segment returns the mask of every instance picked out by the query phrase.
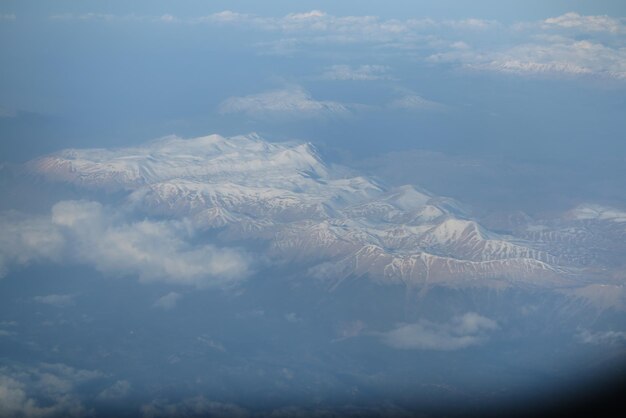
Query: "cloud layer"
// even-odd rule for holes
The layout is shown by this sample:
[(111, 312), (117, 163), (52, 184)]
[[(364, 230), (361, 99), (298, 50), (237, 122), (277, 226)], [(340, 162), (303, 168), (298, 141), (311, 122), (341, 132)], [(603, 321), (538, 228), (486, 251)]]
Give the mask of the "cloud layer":
[(160, 309), (166, 310), (170, 310), (174, 308), (182, 297), (180, 293), (175, 292), (171, 292), (156, 300), (153, 306)]
[(587, 32), (607, 32), (615, 34), (626, 32), (626, 25), (623, 20), (610, 17), (606, 15), (587, 16), (579, 14), (575, 12), (570, 12), (559, 16), (546, 19), (543, 22), (543, 27), (550, 29), (568, 29)]
[(76, 302), (74, 300), (76, 295), (70, 294), (52, 294), (50, 295), (42, 296), (38, 296), (34, 298), (35, 301), (41, 303), (61, 308), (71, 306)]
[(566, 37), (546, 37), (537, 41), (509, 47), (501, 50), (485, 51), (474, 49), (459, 49), (433, 54), (427, 58), (430, 62), (439, 63), (457, 63), (468, 69), (480, 71), (488, 71), (520, 75), (573, 76), (600, 76), (616, 79), (626, 79), (626, 48), (615, 48), (603, 44), (597, 41), (577, 40)]
[(467, 347), (481, 344), (486, 340), (488, 332), (496, 330), (498, 326), (497, 322), (473, 312), (469, 312), (461, 316), (455, 317), (448, 323), (436, 323), (424, 320), (411, 324), (400, 324), (394, 329), (380, 335), (381, 340), (386, 344), (394, 348), (401, 349), (434, 350), (448, 351), (462, 349)]
[(381, 65), (362, 65), (357, 67), (353, 67), (349, 65), (342, 64), (340, 65), (333, 65), (326, 69), (321, 78), (327, 80), (346, 81), (344, 80), (363, 81), (382, 80), (389, 79), (389, 67)]
[(349, 113), (348, 107), (341, 103), (330, 101), (320, 101), (316, 100), (305, 90), (298, 86), (293, 86), (285, 89), (276, 90), (240, 97), (232, 97), (224, 101), (220, 106), (220, 113), (243, 113), (256, 118), (286, 116), (304, 118), (318, 117), (341, 116)]
[[(473, 18), (455, 20), (415, 19), (386, 19), (376, 16), (336, 16), (317, 10), (275, 17), (261, 16), (226, 10), (208, 15), (182, 18), (168, 14), (161, 16), (114, 15), (94, 13), (75, 15), (68, 14), (51, 16), (56, 20), (145, 21), (172, 24), (203, 25), (223, 29), (244, 29), (267, 32), (272, 39), (257, 43), (264, 53), (268, 51), (281, 54), (306, 53), (313, 48), (332, 48), (342, 44), (362, 44), (376, 47), (369, 55), (379, 52), (405, 54), (433, 63), (450, 63), (476, 71), (500, 72), (513, 75), (586, 76), (593, 75), (617, 79), (626, 79), (626, 24), (624, 19), (601, 15), (584, 15), (572, 12), (532, 22), (520, 22), (508, 25), (495, 21)], [(337, 64), (326, 71), (324, 78), (343, 80), (369, 80), (383, 77), (384, 69), (378, 66), (363, 66), (355, 68)], [(235, 103), (231, 106), (247, 108), (257, 105)], [(316, 107), (304, 99), (304, 107), (309, 110)], [(249, 99), (265, 100), (263, 96)]]
[(77, 394), (77, 388), (86, 383), (105, 377), (103, 373), (96, 371), (76, 369), (63, 364), (52, 364), (44, 363), (34, 367), (23, 367), (17, 366), (0, 368), (0, 416), (31, 417), (84, 416), (88, 413)]
[(124, 214), (90, 201), (63, 201), (54, 205), (49, 216), (26, 216), (13, 213), (0, 215), (0, 226), (4, 232), (0, 240), (0, 273), (6, 274), (10, 266), (27, 264), (31, 262), (44, 261), (60, 262), (69, 261), (92, 266), (103, 273), (122, 276), (136, 276), (143, 282), (155, 281), (196, 286), (228, 286), (248, 276), (250, 272), (250, 261), (246, 255), (236, 250), (219, 248), (209, 244), (190, 245), (193, 231), (185, 221), (127, 221)]
[[(399, 109), (411, 111), (424, 111), (443, 110), (447, 107), (442, 104), (417, 95), (410, 91), (401, 91), (399, 96), (387, 103), (380, 105), (371, 105), (360, 103), (343, 103), (331, 101), (317, 101), (305, 90), (299, 86), (292, 86), (284, 89), (268, 91), (262, 93), (239, 97), (231, 97), (220, 104), (220, 113), (225, 114), (243, 114), (256, 119), (289, 119), (293, 120), (302, 119), (340, 117), (347, 116), (364, 110)], [(321, 76), (328, 80), (353, 80), (366, 81), (384, 79), (383, 71), (360, 68), (354, 70), (347, 66), (334, 66)]]

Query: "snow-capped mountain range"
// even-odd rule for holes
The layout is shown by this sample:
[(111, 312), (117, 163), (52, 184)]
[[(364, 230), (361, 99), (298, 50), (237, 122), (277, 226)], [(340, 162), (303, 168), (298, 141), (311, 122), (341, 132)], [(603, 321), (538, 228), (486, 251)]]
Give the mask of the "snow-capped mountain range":
[[(471, 219), (459, 204), (452, 199), (436, 196), (412, 186), (390, 188), (341, 166), (325, 164), (310, 143), (269, 143), (254, 134), (229, 138), (213, 135), (190, 139), (168, 137), (134, 148), (66, 150), (28, 162), (27, 169), (49, 181), (70, 184), (82, 189), (121, 192), (125, 196), (124, 205), (148, 216), (189, 218), (198, 229), (214, 232), (213, 236), (224, 242), (261, 242), (267, 255), (278, 263), (297, 262), (305, 266), (309, 274), (337, 283), (346, 278), (367, 276), (374, 280), (418, 285), (443, 284), (457, 286), (476, 285), (498, 287), (511, 285), (566, 288), (597, 284), (598, 277), (621, 289), (626, 251), (626, 213), (593, 205), (578, 207), (557, 220), (547, 222), (521, 221), (502, 233), (493, 232)], [(612, 267), (610, 272), (600, 270)]]

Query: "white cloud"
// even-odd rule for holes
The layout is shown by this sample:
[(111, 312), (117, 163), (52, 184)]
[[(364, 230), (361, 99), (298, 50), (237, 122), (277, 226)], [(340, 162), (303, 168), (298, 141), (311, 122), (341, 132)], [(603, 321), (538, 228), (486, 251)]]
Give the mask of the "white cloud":
[(248, 22), (252, 19), (254, 19), (252, 16), (235, 12), (228, 10), (223, 11), (215, 13), (205, 16), (193, 18), (191, 19), (191, 23), (220, 23), (224, 24), (229, 23), (235, 23)]
[(626, 79), (626, 48), (615, 48), (599, 43), (585, 40), (579, 41), (563, 37), (543, 38), (543, 43), (531, 43), (514, 46), (500, 51), (483, 51), (472, 49), (452, 50), (431, 55), (428, 60), (432, 62), (456, 62), (469, 69), (493, 71), (518, 75), (578, 76), (583, 75), (595, 75), (618, 79)]
[(213, 26), (228, 26), (274, 32), (307, 38), (316, 37), (327, 42), (373, 43), (380, 44), (395, 41), (405, 42), (415, 40), (415, 35), (425, 31), (441, 30), (482, 31), (499, 26), (498, 22), (473, 18), (457, 20), (409, 19), (383, 19), (377, 16), (335, 16), (319, 10), (313, 10), (306, 12), (292, 13), (282, 16), (260, 16), (227, 10), (202, 16), (184, 18), (166, 14), (167, 20), (157, 16), (117, 15), (95, 13), (73, 14), (60, 14), (49, 17), (55, 20), (97, 20), (110, 22), (119, 21), (170, 22), (174, 21), (190, 24), (203, 24)]
[(37, 367), (6, 367), (0, 368), (0, 416), (40, 417), (57, 416), (84, 416), (87, 411), (82, 404), (76, 393), (77, 387), (92, 380), (104, 377), (102, 373), (95, 371), (76, 369), (63, 364), (42, 364)]
[(449, 323), (440, 324), (424, 320), (411, 324), (401, 324), (394, 329), (379, 335), (383, 342), (392, 347), (399, 349), (440, 350), (445, 351), (456, 350), (483, 343), (486, 339), (488, 332), (497, 329), (498, 325), (495, 321), (471, 312), (461, 316), (453, 318)]
[(36, 401), (28, 397), (23, 383), (9, 376), (5, 375), (3, 370), (0, 370), (0, 416), (16, 416), (21, 415), (26, 417), (35, 416), (41, 416), (52, 415), (55, 411), (53, 407), (41, 407), (37, 405)]
[[(408, 19), (395, 19), (385, 20), (375, 16), (351, 16), (339, 17), (316, 11), (308, 13), (294, 14), (276, 18), (262, 18), (249, 15), (237, 15), (237, 19), (228, 19), (229, 23), (252, 26), (262, 30), (275, 30), (291, 36), (262, 45), (272, 47), (275, 53), (291, 53), (314, 44), (351, 42), (375, 44), (405, 50), (418, 47), (433, 51), (427, 57), (429, 61), (441, 63), (457, 63), (474, 70), (493, 71), (519, 75), (599, 75), (619, 79), (626, 79), (626, 49), (620, 40), (613, 44), (598, 40), (590, 41), (561, 36), (559, 41), (541, 36), (545, 30), (600, 32), (615, 34), (626, 33), (626, 27), (622, 20), (606, 16), (585, 16), (573, 12), (536, 22), (528, 22), (507, 27), (498, 22), (471, 18), (458, 20)], [(513, 43), (504, 37), (494, 45), (493, 36), (488, 37), (489, 43), (477, 38), (473, 49), (464, 41), (459, 39), (467, 30), (479, 33), (497, 30), (513, 31), (521, 27), (530, 29), (526, 39)], [(331, 79), (375, 79), (376, 74), (368, 74), (367, 69), (354, 69), (347, 66), (337, 66), (325, 72), (324, 77)], [(529, 42), (534, 39), (542, 42)]]
[(170, 310), (174, 308), (182, 297), (182, 295), (176, 292), (171, 292), (159, 298), (155, 302), (153, 306), (165, 310)]
[(284, 316), (287, 321), (291, 323), (298, 323), (302, 321), (302, 318), (297, 315), (296, 313), (292, 312), (285, 314)]
[(16, 20), (16, 15), (12, 13), (7, 13), (9, 14), (4, 13), (6, 14), (0, 14), (0, 21), (4, 20), (8, 21), (12, 21)]
[(493, 320), (473, 312), (469, 312), (461, 316), (454, 318), (452, 322), (452, 329), (455, 334), (476, 334), (485, 331), (492, 331), (498, 328), (497, 322)]
[(65, 244), (65, 239), (59, 230), (45, 217), (29, 217), (13, 211), (0, 213), (0, 248), (0, 277), (6, 276), (10, 265), (27, 265), (31, 263), (45, 260), (60, 261)]
[(442, 110), (446, 107), (443, 104), (423, 98), (423, 97), (413, 94), (408, 94), (401, 97), (390, 102), (387, 106), (393, 109), (418, 110)]
[(368, 15), (354, 16), (335, 16), (319, 10), (314, 10), (307, 12), (293, 13), (280, 17), (262, 17), (227, 10), (191, 20), (197, 23), (212, 23), (233, 24), (257, 28), (257, 29), (288, 32), (330, 33), (353, 36), (358, 34), (368, 39), (404, 35), (416, 31), (437, 28), (453, 28), (467, 30), (482, 30), (499, 25), (498, 22), (473, 18), (458, 20), (448, 20), (438, 21), (431, 19), (383, 19), (377, 16)]
[(499, 57), (487, 65), (497, 68), (501, 68), (505, 71), (539, 73), (562, 73), (574, 75), (602, 75), (613, 78), (626, 79), (626, 48), (616, 49), (601, 44), (588, 41), (569, 41), (560, 43), (553, 43), (546, 45), (524, 45), (513, 48), (505, 53), (503, 57)]
[(473, 18), (467, 18), (469, 19), (455, 20), (446, 20), (440, 23), (439, 26), (446, 26), (450, 28), (456, 29), (473, 30), (485, 30), (498, 27), (502, 26), (499, 22), (492, 20), (488, 20)]
[(568, 218), (580, 220), (595, 220), (612, 221), (618, 223), (626, 223), (626, 212), (620, 210), (615, 208), (603, 206), (595, 204), (582, 204), (565, 214)]
[(269, 91), (263, 93), (240, 97), (232, 97), (224, 101), (220, 106), (220, 113), (244, 113), (253, 117), (284, 116), (301, 118), (322, 117), (341, 115), (345, 115), (349, 113), (348, 107), (341, 103), (330, 101), (320, 101), (313, 99), (309, 93), (299, 86), (295, 86), (284, 89)]
[(580, 342), (587, 344), (600, 345), (611, 345), (626, 344), (626, 332), (622, 331), (602, 331), (594, 332), (587, 330), (581, 330), (576, 336)]
[(123, 275), (138, 275), (141, 281), (161, 281), (202, 286), (225, 285), (248, 275), (248, 260), (239, 252), (229, 249), (220, 249), (210, 245), (190, 246), (184, 238), (191, 238), (189, 227), (184, 222), (172, 221), (152, 221), (146, 220), (130, 223), (115, 219), (118, 214), (109, 214), (99, 203), (70, 201), (57, 203), (52, 210), (52, 221), (68, 232), (71, 240), (76, 244), (75, 253), (79, 261), (91, 264), (97, 269), (107, 273)]
[(122, 399), (128, 395), (131, 389), (131, 383), (125, 380), (118, 380), (113, 384), (100, 392), (97, 397), (100, 400), (109, 401), (113, 401), (117, 400)]
[(170, 14), (164, 14), (159, 17), (158, 20), (165, 23), (170, 23), (177, 22), (180, 20), (174, 16)]
[(353, 321), (345, 322), (338, 324), (335, 332), (337, 337), (334, 341), (340, 341), (345, 339), (352, 338), (359, 336), (368, 326), (361, 320), (357, 320)]
[(389, 79), (388, 73), (389, 71), (389, 67), (381, 65), (362, 65), (358, 67), (352, 67), (348, 65), (333, 65), (326, 70), (322, 75), (322, 79), (333, 80), (344, 80), (365, 81)]
[(624, 25), (623, 20), (610, 17), (606, 15), (590, 15), (586, 16), (573, 12), (569, 12), (557, 17), (548, 18), (543, 21), (543, 27), (550, 29), (557, 28), (574, 29), (586, 32), (608, 32), (616, 34), (626, 32), (626, 25)]
[(191, 245), (189, 241), (194, 232), (186, 221), (126, 221), (123, 214), (107, 208), (96, 202), (82, 201), (62, 201), (53, 206), (50, 216), (26, 216), (12, 213), (0, 215), (0, 225), (3, 233), (0, 239), (0, 273), (6, 274), (10, 265), (21, 265), (39, 261), (70, 261), (89, 265), (107, 274), (122, 276), (138, 276), (142, 282), (156, 281), (192, 285), (200, 287), (213, 286), (228, 286), (248, 276), (250, 272), (250, 261), (248, 256), (237, 250), (217, 247), (209, 244)]
[[(78, 15), (57, 15), (56, 19), (119, 21), (181, 22), (189, 24), (201, 24), (227, 26), (234, 28), (247, 28), (275, 34), (274, 38), (257, 43), (261, 53), (282, 54), (305, 53), (314, 48), (326, 48), (351, 43), (370, 45), (375, 48), (372, 53), (384, 50), (386, 55), (393, 51), (400, 55), (412, 50), (416, 58), (438, 63), (453, 63), (472, 70), (500, 72), (519, 76), (534, 75), (565, 76), (598, 75), (615, 79), (626, 79), (626, 49), (622, 35), (626, 32), (626, 25), (624, 19), (601, 15), (583, 15), (573, 12), (537, 21), (521, 22), (508, 26), (495, 21), (472, 18), (454, 20), (416, 19), (384, 19), (377, 16), (336, 16), (317, 10), (274, 17), (259, 16), (227, 10), (202, 17), (180, 18), (170, 15), (157, 17), (129, 15), (121, 16), (93, 13)], [(324, 76), (331, 79), (354, 80), (374, 79), (384, 76), (364, 68), (340, 67), (329, 69)], [(593, 40), (580, 40), (579, 33), (591, 36)], [(281, 92), (271, 92), (279, 97)]]
[(226, 352), (226, 348), (220, 342), (210, 338), (211, 337), (204, 335), (200, 335), (202, 336), (197, 337), (197, 340), (207, 347), (222, 352)]
[(74, 300), (76, 295), (70, 294), (52, 294), (50, 295), (33, 297), (35, 301), (41, 303), (46, 304), (57, 307), (65, 307), (72, 306), (75, 302)]

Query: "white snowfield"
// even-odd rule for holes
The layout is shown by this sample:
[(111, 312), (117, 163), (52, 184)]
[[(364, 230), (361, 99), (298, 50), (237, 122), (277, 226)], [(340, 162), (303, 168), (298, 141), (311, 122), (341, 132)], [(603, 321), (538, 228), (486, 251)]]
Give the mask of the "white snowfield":
[[(252, 240), (266, 243), (267, 255), (279, 262), (297, 261), (306, 265), (310, 274), (337, 282), (349, 277), (368, 276), (375, 280), (416, 284), (485, 285), (497, 287), (512, 285), (569, 287), (580, 280), (581, 271), (603, 257), (595, 235), (590, 230), (594, 223), (620, 225), (623, 234), (626, 213), (594, 205), (581, 206), (565, 216), (561, 223), (547, 225), (519, 224), (506, 235), (491, 232), (469, 218), (455, 201), (409, 186), (389, 188), (340, 166), (325, 164), (310, 144), (290, 143), (270, 143), (253, 134), (229, 138), (213, 135), (190, 139), (168, 137), (133, 148), (66, 150), (31, 161), (26, 167), (50, 181), (67, 183), (87, 189), (126, 193), (125, 205), (147, 215), (190, 219), (200, 230), (214, 230), (223, 242)], [(587, 244), (597, 252), (585, 250)]]

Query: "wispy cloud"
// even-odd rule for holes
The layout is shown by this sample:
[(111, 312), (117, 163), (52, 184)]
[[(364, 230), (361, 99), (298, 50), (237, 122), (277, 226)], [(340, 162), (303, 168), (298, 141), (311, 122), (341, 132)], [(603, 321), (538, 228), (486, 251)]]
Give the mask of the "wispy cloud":
[(75, 299), (76, 295), (72, 294), (52, 294), (50, 295), (33, 297), (36, 302), (37, 302), (49, 305), (56, 307), (66, 307), (71, 306), (75, 303)]
[(302, 119), (313, 118), (344, 117), (362, 110), (399, 109), (410, 111), (433, 111), (447, 109), (444, 104), (425, 98), (405, 89), (399, 89), (399, 96), (387, 103), (377, 104), (344, 103), (331, 101), (321, 101), (314, 99), (306, 90), (298, 86), (239, 97), (232, 97), (221, 103), (219, 109), (221, 114), (244, 114), (250, 117), (267, 119), (276, 118)]
[(248, 14), (243, 14), (227, 10), (191, 20), (197, 23), (216, 23), (240, 25), (244, 25), (261, 29), (288, 32), (331, 32), (347, 34), (370, 34), (367, 38), (372, 35), (397, 34), (407, 33), (418, 30), (438, 28), (453, 28), (467, 30), (483, 30), (500, 24), (498, 22), (473, 18), (458, 20), (408, 19), (385, 19), (371, 15), (335, 16), (319, 10), (312, 10), (307, 12), (291, 13), (281, 17), (264, 17)]
[(461, 316), (453, 318), (449, 323), (436, 323), (424, 320), (411, 324), (399, 324), (396, 328), (378, 335), (384, 343), (394, 348), (401, 349), (436, 350), (448, 351), (461, 349), (482, 343), (486, 340), (488, 332), (495, 331), (498, 327), (497, 322), (473, 312), (469, 312)]
[(498, 72), (519, 75), (573, 76), (592, 75), (618, 79), (626, 79), (626, 48), (615, 48), (596, 42), (585, 40), (575, 40), (568, 38), (559, 37), (543, 39), (541, 43), (537, 42), (518, 45), (498, 51), (485, 51), (474, 49), (451, 50), (434, 54), (427, 58), (430, 62), (439, 63), (458, 63), (467, 69)]
[(16, 15), (13, 13), (3, 13), (5, 14), (0, 13), (0, 21), (13, 21), (17, 19)]
[(608, 207), (596, 204), (586, 203), (588, 204), (582, 204), (567, 213), (566, 217), (581, 220), (597, 220), (612, 221), (617, 223), (626, 224), (626, 212), (612, 207)]
[(125, 398), (129, 394), (131, 390), (131, 385), (129, 381), (123, 380), (118, 380), (110, 386), (104, 389), (98, 394), (97, 399), (103, 401), (114, 401)]
[[(626, 31), (625, 19), (601, 15), (583, 15), (573, 12), (537, 21), (521, 22), (508, 26), (496, 21), (472, 18), (454, 20), (418, 19), (389, 19), (368, 15), (337, 16), (318, 10), (289, 14), (277, 17), (248, 14), (227, 10), (203, 16), (179, 17), (168, 14), (160, 16), (116, 15), (94, 13), (57, 15), (50, 17), (56, 20), (138, 21), (167, 23), (178, 22), (185, 24), (237, 29), (243, 28), (269, 33), (274, 39), (264, 40), (258, 43), (259, 53), (285, 54), (306, 53), (313, 48), (333, 48), (340, 44), (360, 44), (376, 47), (375, 54), (384, 49), (386, 55), (392, 52), (401, 55), (411, 50), (415, 58), (435, 63), (452, 63), (468, 70), (498, 72), (520, 76), (580, 76), (597, 75), (614, 79), (626, 79), (626, 50), (623, 35)], [(324, 74), (325, 78), (339, 80), (371, 80), (386, 76), (378, 68), (365, 66), (353, 68), (346, 65), (330, 67)], [(591, 39), (580, 39), (580, 34), (589, 35)]]
[[(603, 32), (616, 35), (626, 33), (626, 26), (623, 20), (604, 16), (585, 16), (573, 12), (541, 21), (521, 24), (528, 29), (526, 39), (513, 43), (506, 41), (493, 43), (494, 30), (514, 32), (520, 25), (504, 26), (498, 22), (478, 19), (447, 20), (439, 21), (428, 19), (384, 20), (374, 16), (354, 16), (338, 17), (319, 12), (301, 14), (288, 15), (282, 18), (262, 18), (246, 15), (238, 15), (236, 19), (229, 13), (228, 24), (250, 25), (258, 29), (278, 31), (291, 37), (281, 39), (270, 45), (276, 52), (291, 53), (308, 45), (329, 42), (353, 42), (375, 44), (398, 49), (399, 53), (416, 46), (431, 53), (423, 57), (428, 61), (438, 63), (456, 63), (470, 70), (499, 72), (522, 76), (529, 75), (567, 76), (596, 75), (617, 79), (626, 79), (626, 49), (622, 38), (613, 39), (613, 43), (601, 39), (589, 40), (578, 39), (570, 32)], [(338, 66), (327, 71), (325, 77), (346, 80), (375, 78), (367, 68), (355, 69), (345, 66)], [(480, 37), (474, 39), (473, 48), (464, 40), (466, 31), (493, 34), (485, 44)], [(556, 31), (560, 36), (542, 36), (547, 30), (551, 35)]]
[(626, 344), (626, 332), (622, 331), (615, 331), (611, 330), (607, 331), (602, 331), (594, 332), (586, 329), (580, 331), (577, 335), (578, 340), (584, 344), (603, 345), (621, 345)]
[(174, 308), (182, 297), (180, 293), (175, 292), (171, 292), (156, 300), (153, 306), (165, 310), (170, 310)]
[(546, 19), (542, 22), (542, 26), (547, 29), (571, 29), (584, 32), (607, 32), (615, 34), (626, 33), (626, 25), (623, 19), (619, 19), (603, 15), (581, 15), (575, 12), (570, 12), (559, 16)]
[(382, 65), (362, 65), (357, 67), (353, 67), (348, 65), (333, 65), (325, 70), (321, 77), (322, 79), (331, 80), (344, 80), (363, 81), (382, 80), (389, 79), (389, 67)]
[(89, 412), (82, 403), (78, 394), (81, 385), (104, 377), (103, 373), (97, 371), (77, 369), (63, 364), (50, 364), (44, 363), (34, 367), (0, 367), (0, 416), (43, 417), (66, 416), (82, 416)]
[(288, 322), (293, 323), (298, 323), (302, 321), (302, 318), (297, 315), (296, 313), (292, 312), (285, 314), (284, 317)]
[(244, 113), (251, 117), (282, 116), (301, 118), (340, 116), (349, 114), (348, 105), (332, 101), (320, 101), (315, 99), (305, 90), (297, 85), (279, 90), (274, 90), (257, 94), (239, 97), (232, 97), (224, 101), (220, 106), (220, 113)]
[(400, 97), (391, 101), (387, 106), (392, 109), (401, 109), (414, 111), (435, 110), (445, 110), (445, 105), (435, 101), (429, 100), (421, 96), (412, 93), (408, 93)]

